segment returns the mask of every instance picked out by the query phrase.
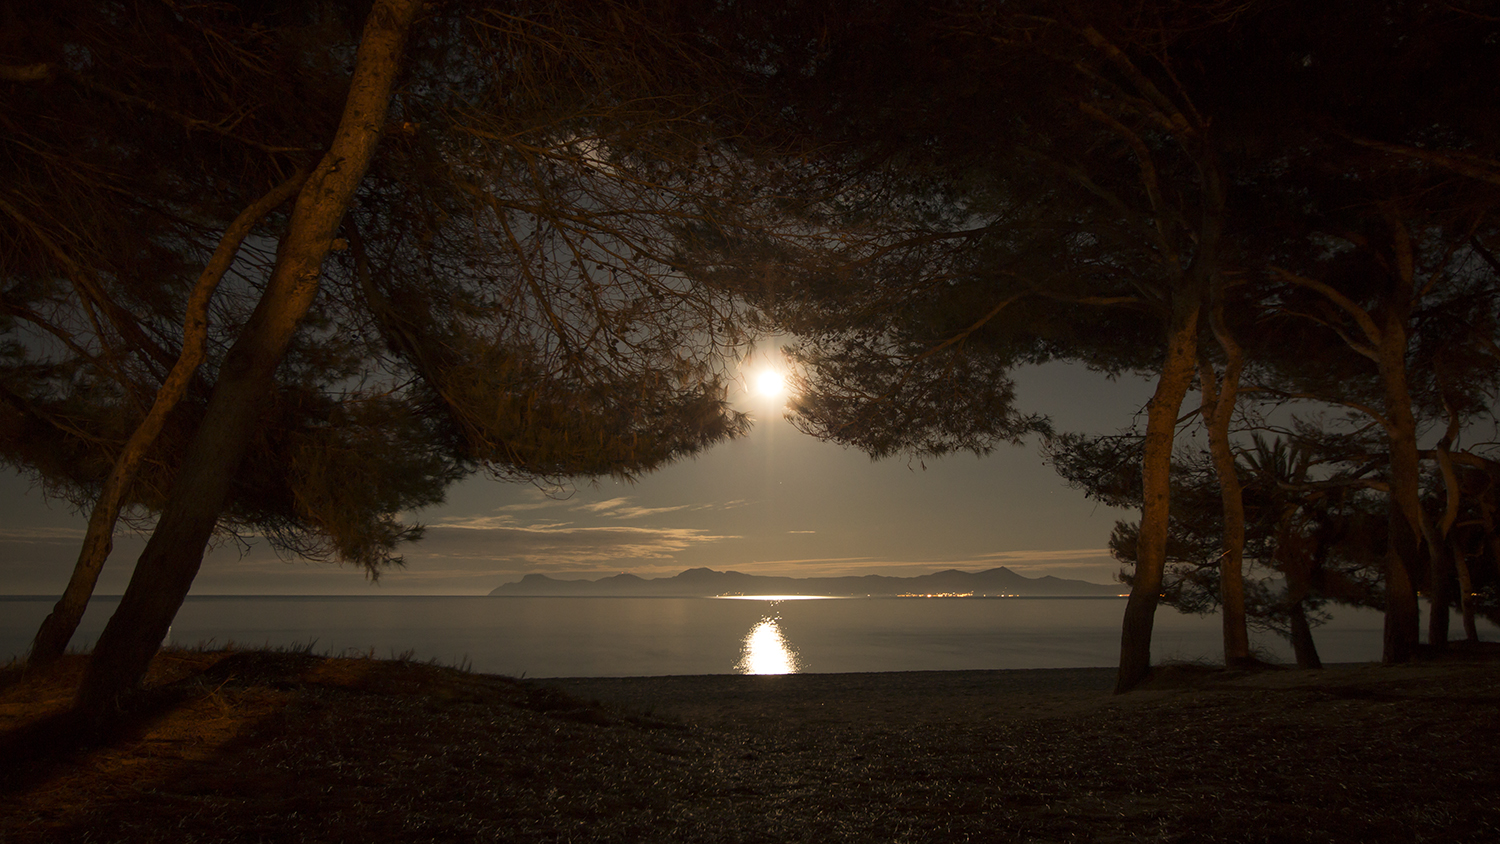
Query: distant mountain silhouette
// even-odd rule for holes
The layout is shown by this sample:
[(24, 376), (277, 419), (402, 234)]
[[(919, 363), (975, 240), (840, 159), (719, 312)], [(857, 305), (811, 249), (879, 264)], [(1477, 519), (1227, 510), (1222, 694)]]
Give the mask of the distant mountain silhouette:
[(628, 573), (594, 580), (562, 580), (539, 574), (527, 574), (518, 582), (502, 585), (489, 594), (493, 596), (588, 596), (703, 597), (730, 595), (882, 596), (946, 594), (985, 596), (1067, 597), (1118, 596), (1127, 590), (1122, 585), (1106, 585), (1046, 576), (1037, 578), (1025, 577), (1005, 567), (970, 573), (952, 569), (915, 577), (861, 576), (802, 578), (751, 575), (733, 571), (717, 571), (707, 568), (693, 568), (671, 577), (645, 579)]

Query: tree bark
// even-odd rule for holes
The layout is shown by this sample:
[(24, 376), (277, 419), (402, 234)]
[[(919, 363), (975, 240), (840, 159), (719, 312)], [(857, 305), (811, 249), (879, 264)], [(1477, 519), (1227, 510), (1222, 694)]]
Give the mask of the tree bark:
[(1298, 667), (1305, 669), (1319, 669), (1323, 667), (1315, 645), (1302, 598), (1298, 597), (1292, 600), (1289, 610), (1289, 629), (1291, 642)]
[(86, 609), (99, 576), (112, 548), (113, 533), (124, 499), (146, 455), (160, 433), (168, 415), (185, 394), (206, 353), (208, 307), (219, 282), (230, 267), (243, 241), (257, 222), (296, 193), (307, 176), (305, 171), (279, 185), (243, 212), (229, 225), (191, 292), (184, 319), (184, 338), (181, 353), (161, 386), (152, 405), (119, 454), (92, 509), (80, 553), (64, 593), (39, 628), (32, 645), (27, 667), (40, 668), (52, 663), (64, 653)]
[(1391, 664), (1413, 660), (1419, 641), (1419, 609), (1414, 585), (1422, 527), (1419, 483), (1420, 471), (1413, 406), (1407, 380), (1408, 326), (1415, 291), (1413, 254), (1409, 233), (1393, 208), (1384, 210), (1391, 227), (1394, 263), (1391, 289), (1376, 310), (1366, 309), (1323, 282), (1276, 270), (1283, 279), (1317, 291), (1354, 321), (1364, 342), (1347, 333), (1342, 335), (1350, 347), (1376, 364), (1382, 389), (1385, 414), (1376, 416), (1386, 434), (1389, 465), (1388, 539), (1385, 564), (1386, 609), (1383, 642), (1383, 661)]
[(273, 389), (275, 374), (288, 345), (317, 292), (321, 265), (381, 137), (406, 38), (421, 2), (417, 0), (378, 0), (368, 16), (356, 55), (350, 90), (338, 129), (328, 151), (300, 191), (265, 292), (225, 360), (205, 416), (188, 451), (163, 512), (116, 611), (100, 637), (78, 693), (76, 708), (87, 716), (101, 717), (140, 682), (197, 574), (204, 551), (226, 499), (232, 477), (259, 422), (260, 406)]
[(1455, 542), (1452, 546), (1453, 557), (1459, 585), (1459, 599), (1462, 623), (1466, 642), (1475, 643), (1479, 641), (1475, 616), (1474, 600), (1475, 595), (1472, 580), (1472, 576), (1465, 553)]
[(1243, 576), (1243, 555), (1245, 539), (1245, 516), (1242, 487), (1229, 437), (1229, 429), (1235, 407), (1240, 377), (1243, 369), (1243, 352), (1224, 324), (1221, 299), (1217, 295), (1211, 304), (1210, 321), (1226, 360), (1222, 378), (1216, 377), (1212, 365), (1205, 359), (1199, 363), (1203, 414), (1216, 473), (1220, 486), (1223, 517), (1223, 551), (1219, 562), (1222, 633), (1225, 664), (1231, 667), (1250, 663), (1250, 658)]
[(1444, 406), (1449, 418), (1447, 429), (1434, 447), (1445, 491), (1445, 510), (1430, 541), (1433, 610), (1429, 618), (1429, 644), (1446, 645), (1448, 630), (1448, 608), (1453, 598), (1450, 578), (1457, 576), (1458, 598), (1466, 641), (1477, 641), (1472, 598), (1472, 579), (1465, 554), (1453, 531), (1462, 502), (1462, 491), (1452, 453), (1452, 446), (1461, 431), (1461, 420), (1445, 393)]
[(1120, 661), (1115, 692), (1124, 693), (1139, 684), (1149, 672), (1151, 636), (1164, 573), (1170, 501), (1170, 472), (1175, 430), (1180, 407), (1194, 376), (1201, 295), (1196, 289), (1179, 290), (1174, 297), (1166, 355), (1148, 411), (1148, 425), (1142, 462), (1143, 504), (1135, 576), (1123, 619)]
[(1420, 497), (1420, 459), (1417, 447), (1415, 418), (1407, 378), (1408, 335), (1406, 329), (1415, 277), (1410, 244), (1404, 225), (1391, 214), (1396, 260), (1396, 289), (1386, 307), (1375, 350), (1385, 403), (1385, 428), (1389, 453), (1390, 485), (1389, 536), (1386, 565), (1386, 607), (1382, 658), (1385, 663), (1405, 663), (1415, 658), (1419, 641), (1420, 617), (1414, 574), (1420, 548), (1422, 521)]

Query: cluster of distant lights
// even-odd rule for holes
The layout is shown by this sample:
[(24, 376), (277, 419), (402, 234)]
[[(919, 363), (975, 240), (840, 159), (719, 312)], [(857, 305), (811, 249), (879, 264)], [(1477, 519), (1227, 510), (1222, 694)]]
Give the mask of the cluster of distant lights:
[[(964, 598), (975, 597), (974, 592), (937, 592), (935, 593), (904, 593), (894, 596), (900, 598)], [(1019, 595), (1011, 594), (984, 594), (979, 597), (1019, 597)]]
[[(717, 599), (777, 601), (823, 600), (858, 596), (801, 595), (749, 595), (737, 593), (726, 593), (712, 596)], [(898, 598), (1021, 598), (1026, 596), (1014, 593), (984, 593), (977, 595), (973, 592), (935, 592), (931, 593), (903, 593), (892, 596)], [(866, 595), (862, 597), (878, 597), (873, 595)]]
[[(748, 595), (736, 593), (726, 593), (712, 596), (717, 599), (772, 601), (823, 600), (858, 597), (854, 596), (806, 595)], [(984, 593), (977, 595), (972, 592), (935, 592), (931, 593), (903, 593), (891, 596), (897, 598), (1018, 598), (1033, 597), (1014, 593)], [(1120, 593), (1114, 597), (1129, 597), (1129, 593)], [(873, 595), (865, 595), (866, 598), (877, 597)]]

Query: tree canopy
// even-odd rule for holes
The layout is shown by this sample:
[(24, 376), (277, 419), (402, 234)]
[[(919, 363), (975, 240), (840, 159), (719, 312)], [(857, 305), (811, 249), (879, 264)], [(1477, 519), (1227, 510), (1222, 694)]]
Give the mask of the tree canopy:
[[(1380, 479), (1390, 512), (1384, 571), (1387, 659), (1409, 660), (1417, 644), (1417, 591), (1441, 542), (1423, 508), (1420, 436), (1428, 423), (1454, 424), (1448, 443), (1485, 413), (1492, 398), (1496, 267), (1488, 252), (1496, 198), (1492, 80), (1498, 60), (1493, 19), (1459, 3), (1322, 4), (1315, 11), (1282, 3), (1044, 3), (797, 5), (814, 40), (770, 34), (793, 131), (822, 140), (825, 165), (861, 187), (813, 207), (812, 222), (838, 232), (835, 246), (797, 255), (774, 284), (743, 280), (771, 324), (799, 336), (788, 351), (804, 369), (794, 413), (803, 429), (880, 455), (986, 449), (1047, 427), (1014, 405), (1005, 372), (1019, 364), (1067, 357), (1109, 373), (1149, 372), (1159, 383), (1136, 454), (1142, 476), (1132, 500), (1144, 508), (1130, 556), (1136, 567), (1122, 650), (1120, 689), (1138, 682), (1147, 666), (1151, 618), (1169, 554), (1175, 429), (1200, 415), (1210, 430), (1222, 502), (1222, 588), (1239, 579), (1244, 542), (1243, 437), (1233, 439), (1242, 379), (1255, 400), (1299, 397), (1358, 410), (1383, 433)], [(1182, 400), (1195, 383), (1203, 395), (1200, 410), (1183, 415)], [(1233, 640), (1226, 612), (1226, 656)]]
[[(1282, 573), (1289, 616), (1316, 602), (1307, 548), (1322, 526), (1385, 506), (1380, 577), (1388, 661), (1410, 659), (1417, 643), (1417, 588), (1430, 590), (1435, 638), (1454, 595), (1472, 618), (1477, 544), (1499, 547), (1487, 492), (1493, 454), (1469, 441), (1500, 387), (1495, 210), (1500, 199), (1497, 22), (1467, 3), (1057, 2), (570, 3), (557, 0), (197, 5), (66, 0), (47, 8), (8, 6), (0, 41), (0, 456), (95, 514), (71, 592), (87, 595), (121, 507), (157, 521), (99, 661), (85, 697), (99, 704), (130, 684), (188, 589), (212, 531), (253, 531), (296, 553), (337, 558), (376, 574), (418, 530), (398, 520), (474, 470), (518, 481), (638, 474), (743, 432), (747, 421), (725, 403), (727, 363), (754, 330), (790, 333), (796, 425), (877, 456), (976, 453), (1055, 431), (1015, 402), (1011, 368), (1065, 358), (1109, 374), (1145, 373), (1157, 381), (1145, 428), (1127, 449), (1139, 478), (1094, 474), (1097, 441), (1052, 437), (1054, 459), (1095, 494), (1141, 506), (1141, 520), (1116, 543), (1135, 569), (1122, 632), (1120, 691), (1144, 677), (1157, 601), (1224, 607), (1226, 660), (1248, 657), (1245, 626), (1244, 558)], [(1334, 469), (1310, 480), (1249, 435), (1272, 416), (1292, 449)], [(1276, 404), (1300, 401), (1352, 411), (1354, 422), (1320, 427)], [(1338, 512), (1303, 488), (1340, 478), (1361, 485)], [(1186, 452), (1177, 432), (1198, 419), (1209, 432), (1210, 459)]]
[[(204, 300), (202, 355), (153, 436), (122, 504), (162, 514), (95, 662), (131, 663), (185, 594), (210, 529), (253, 530), (300, 554), (320, 551), (376, 573), (416, 531), (397, 522), (397, 514), (440, 500), (445, 484), (481, 466), (498, 477), (554, 483), (577, 475), (635, 475), (744, 431), (745, 418), (724, 403), (727, 366), (743, 336), (727, 295), (691, 283), (675, 264), (679, 230), (744, 212), (743, 164), (713, 116), (715, 63), (702, 36), (655, 4), (453, 3), (417, 11), (413, 4), (306, 3), (264, 8), (76, 1), (48, 11), (7, 10), (28, 38), (5, 45), (8, 190), (1, 210), (5, 227), (5, 458), (82, 505), (93, 500), (191, 343), (181, 338), (195, 295)], [(244, 226), (212, 285), (204, 268), (238, 223)], [(94, 684), (101, 702), (135, 680), (126, 673)]]

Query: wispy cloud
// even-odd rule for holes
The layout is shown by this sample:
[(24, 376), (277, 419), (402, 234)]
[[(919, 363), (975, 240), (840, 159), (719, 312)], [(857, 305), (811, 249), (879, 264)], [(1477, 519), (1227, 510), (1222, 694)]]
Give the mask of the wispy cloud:
[(665, 559), (694, 546), (737, 538), (689, 528), (651, 528), (622, 526), (576, 527), (564, 525), (479, 527), (445, 524), (431, 527), (420, 543), (409, 547), (408, 556), (494, 562), (495, 568), (515, 570), (517, 564), (538, 568), (551, 568), (622, 559)]
[(619, 497), (602, 501), (573, 505), (572, 509), (578, 510), (582, 510), (594, 513), (599, 513), (615, 509), (623, 506), (629, 501), (629, 497)]
[(498, 512), (524, 512), (555, 507), (568, 503), (553, 499), (547, 499), (501, 506), (494, 509)]
[(637, 519), (671, 513), (731, 509), (746, 504), (745, 500), (737, 500), (725, 503), (698, 503), (656, 507), (631, 506), (629, 497), (618, 497), (602, 501), (573, 505), (571, 509), (578, 510), (619, 519)]
[(818, 532), (814, 530), (788, 530), (787, 533), (790, 534), (815, 534)]
[[(1063, 549), (997, 552), (960, 558), (901, 560), (868, 556), (854, 557), (763, 560), (733, 566), (747, 573), (804, 577), (878, 574), (892, 576), (910, 576), (950, 569), (976, 571), (1002, 566), (1030, 576), (1049, 574), (1065, 577), (1085, 576), (1093, 581), (1109, 575), (1100, 573), (1102, 568), (1114, 568), (1108, 549)], [(1085, 571), (1069, 574), (1074, 569)]]
[(1065, 560), (1089, 560), (1110, 556), (1109, 548), (1090, 548), (1088, 549), (1025, 550), (999, 552), (977, 555), (973, 560), (1031, 562), (1047, 562)]
[(86, 532), (83, 528), (61, 527), (45, 527), (43, 528), (0, 528), (0, 542), (77, 542), (81, 541)]
[(876, 558), (865, 556), (860, 557), (815, 558), (757, 561), (755, 565), (790, 565), (814, 563), (868, 562)]
[(1019, 573), (1034, 572), (1039, 572), (1054, 574), (1058, 576), (1079, 576), (1068, 572), (1073, 569), (1087, 570), (1091, 575), (1103, 569), (1108, 569), (1111, 573), (1118, 569), (1118, 563), (1110, 557), (1101, 559), (1097, 558), (1092, 560), (1073, 560), (1050, 562), (1020, 563), (1006, 563), (1006, 567)]
[(676, 505), (678, 506), (652, 508), (640, 507), (621, 507), (608, 514), (623, 519), (631, 519), (682, 511), (707, 509), (707, 505)]
[(490, 529), (514, 527), (520, 526), (518, 519), (510, 515), (488, 515), (484, 516), (468, 516), (446, 517), (434, 522), (427, 523), (429, 531), (441, 527), (446, 527), (468, 529)]

